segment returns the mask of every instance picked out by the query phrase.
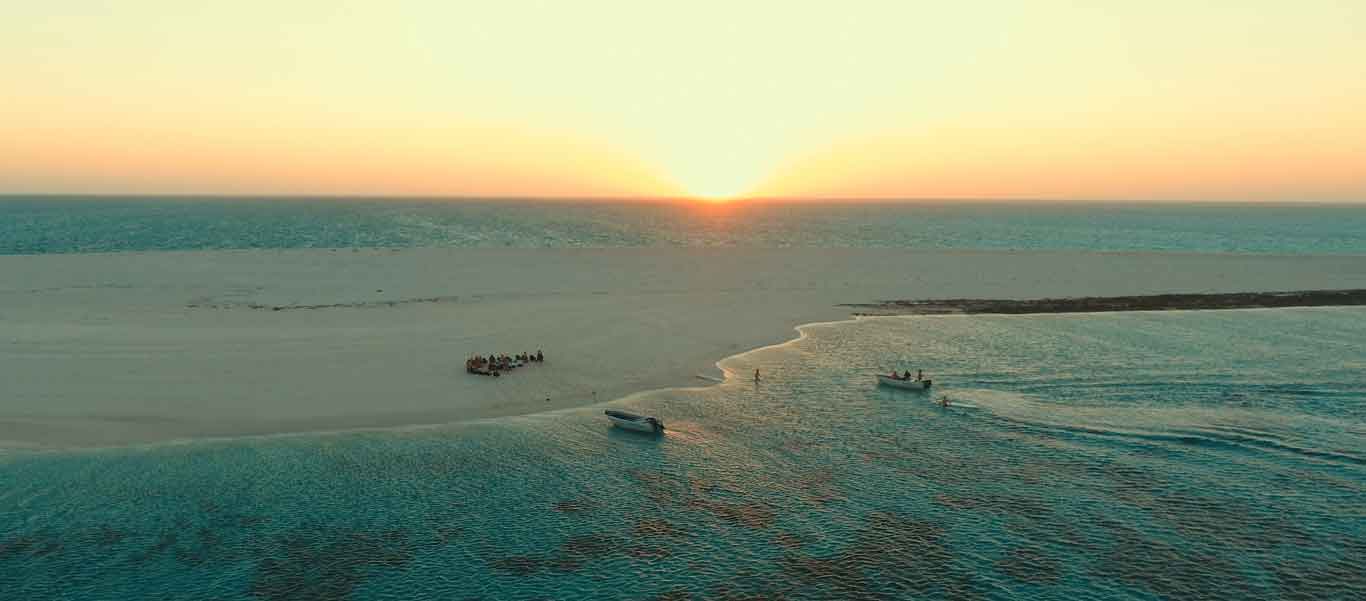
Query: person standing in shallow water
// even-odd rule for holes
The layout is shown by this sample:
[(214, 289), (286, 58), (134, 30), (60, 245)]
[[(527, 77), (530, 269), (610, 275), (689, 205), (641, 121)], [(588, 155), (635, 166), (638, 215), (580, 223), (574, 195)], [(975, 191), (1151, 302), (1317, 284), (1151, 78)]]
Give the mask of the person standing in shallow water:
[(758, 384), (761, 380), (760, 373), (759, 369), (756, 368), (754, 374), (754, 382)]

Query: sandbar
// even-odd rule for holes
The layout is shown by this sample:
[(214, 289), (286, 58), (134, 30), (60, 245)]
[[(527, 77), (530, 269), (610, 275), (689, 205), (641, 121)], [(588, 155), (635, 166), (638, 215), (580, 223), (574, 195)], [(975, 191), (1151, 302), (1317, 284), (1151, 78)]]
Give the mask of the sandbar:
[[(1366, 288), (1366, 258), (1351, 256), (1256, 256), (1205, 254), (697, 248), (538, 249), (428, 249), (262, 250), (0, 256), (0, 448), (57, 448), (137, 444), (186, 439), (429, 424), (523, 414), (605, 402), (642, 390), (709, 384), (696, 376), (719, 376), (718, 359), (793, 338), (797, 324), (848, 319), (856, 310), (846, 305), (889, 299), (1013, 299)], [(548, 360), (495, 379), (464, 373), (464, 359), (471, 354), (532, 352), (541, 349)]]

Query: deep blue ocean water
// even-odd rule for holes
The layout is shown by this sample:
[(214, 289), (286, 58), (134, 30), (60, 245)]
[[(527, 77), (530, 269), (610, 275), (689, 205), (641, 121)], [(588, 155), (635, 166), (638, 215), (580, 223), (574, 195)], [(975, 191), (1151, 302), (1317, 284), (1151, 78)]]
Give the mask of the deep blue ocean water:
[[(806, 327), (800, 340), (726, 359), (724, 369), (743, 376), (761, 368), (762, 384), (738, 376), (717, 387), (644, 393), (610, 404), (663, 416), (670, 429), (661, 439), (611, 428), (598, 407), (429, 428), (215, 440), (114, 449), (0, 453), (0, 598), (15, 599), (381, 600), (386, 599), (1366, 599), (1366, 321), (1366, 308), (1321, 308), (1195, 312), (881, 318)], [(929, 395), (878, 388), (871, 372), (924, 368), (937, 384)], [(947, 411), (930, 401), (950, 397)]]
[(0, 254), (263, 248), (437, 247), (510, 247), (533, 248), (677, 246), (816, 247), (890, 247), (924, 249), (1163, 251), (1291, 254), (1366, 254), (1366, 205), (956, 203), (754, 204), (641, 203), (447, 200), (102, 198), (0, 197)]

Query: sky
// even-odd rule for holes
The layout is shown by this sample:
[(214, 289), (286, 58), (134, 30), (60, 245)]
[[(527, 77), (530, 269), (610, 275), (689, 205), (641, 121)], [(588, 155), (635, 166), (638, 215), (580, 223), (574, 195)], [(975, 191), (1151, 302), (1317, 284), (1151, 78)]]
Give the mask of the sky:
[(49, 0), (0, 3), (0, 193), (393, 195), (397, 196), (913, 198), (1366, 201), (1366, 2), (1346, 0), (1092, 1), (602, 1), (273, 1)]

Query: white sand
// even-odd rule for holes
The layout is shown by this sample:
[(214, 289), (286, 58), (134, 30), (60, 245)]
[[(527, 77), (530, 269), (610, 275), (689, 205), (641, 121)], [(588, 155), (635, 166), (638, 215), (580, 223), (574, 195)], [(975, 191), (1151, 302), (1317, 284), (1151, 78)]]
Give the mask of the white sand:
[[(1366, 261), (1361, 257), (1259, 257), (1202, 255), (947, 252), (813, 249), (783, 250), (690, 249), (512, 250), (421, 249), (398, 251), (285, 251), (183, 252), (0, 257), (0, 447), (122, 444), (184, 438), (434, 423), (541, 411), (605, 401), (644, 389), (708, 384), (695, 374), (718, 375), (714, 363), (727, 355), (792, 338), (797, 324), (846, 318), (850, 310), (835, 305), (890, 299), (962, 297), (1012, 298), (1188, 292), (1366, 288)], [(495, 379), (464, 374), (462, 361), (471, 353), (534, 351), (544, 349), (549, 360)], [(354, 305), (275, 311), (251, 306)]]

